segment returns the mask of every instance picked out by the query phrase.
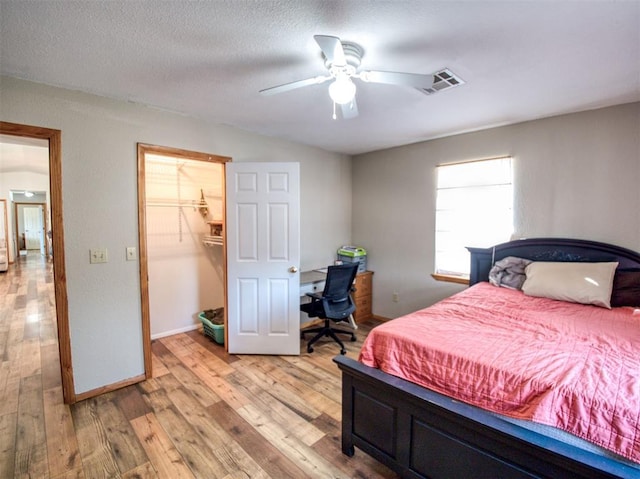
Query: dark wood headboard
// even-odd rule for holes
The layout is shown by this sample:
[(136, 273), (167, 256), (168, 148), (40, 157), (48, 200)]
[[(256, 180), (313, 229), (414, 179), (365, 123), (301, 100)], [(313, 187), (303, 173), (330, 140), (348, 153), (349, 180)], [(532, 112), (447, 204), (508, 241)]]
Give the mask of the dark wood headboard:
[(471, 265), (469, 285), (488, 280), (489, 272), (495, 262), (508, 256), (513, 256), (538, 261), (577, 262), (619, 262), (618, 269), (631, 269), (640, 268), (640, 253), (614, 245), (586, 240), (559, 238), (533, 238), (510, 241), (488, 248), (480, 248), (468, 247), (471, 257)]

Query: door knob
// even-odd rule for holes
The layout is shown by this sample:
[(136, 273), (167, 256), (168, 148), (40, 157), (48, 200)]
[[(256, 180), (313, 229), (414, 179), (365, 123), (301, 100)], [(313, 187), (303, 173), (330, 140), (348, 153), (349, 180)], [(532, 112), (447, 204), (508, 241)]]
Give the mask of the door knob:
[(289, 268), (289, 272), (294, 273), (298, 272), (298, 268), (294, 266), (292, 266)]

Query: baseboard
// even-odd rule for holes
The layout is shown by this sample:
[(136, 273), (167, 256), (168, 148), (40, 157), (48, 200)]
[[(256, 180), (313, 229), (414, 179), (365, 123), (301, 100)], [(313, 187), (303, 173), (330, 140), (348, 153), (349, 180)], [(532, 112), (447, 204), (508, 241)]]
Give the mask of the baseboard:
[(77, 402), (100, 395), (144, 381), (146, 378), (144, 374), (135, 377), (104, 386), (88, 391), (81, 393), (75, 395), (75, 399), (73, 403)]
[(151, 340), (159, 339), (165, 337), (194, 330), (200, 328), (200, 324), (194, 324), (189, 326), (159, 333), (151, 335)]

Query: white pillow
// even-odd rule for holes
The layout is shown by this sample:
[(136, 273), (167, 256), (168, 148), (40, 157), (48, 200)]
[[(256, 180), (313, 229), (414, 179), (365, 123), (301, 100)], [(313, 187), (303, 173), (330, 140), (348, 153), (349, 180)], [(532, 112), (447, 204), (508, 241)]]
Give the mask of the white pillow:
[(525, 268), (526, 279), (522, 288), (523, 292), (528, 295), (585, 304), (591, 304), (611, 309), (610, 302), (614, 276), (618, 263), (614, 262), (589, 263), (584, 262), (533, 262)]

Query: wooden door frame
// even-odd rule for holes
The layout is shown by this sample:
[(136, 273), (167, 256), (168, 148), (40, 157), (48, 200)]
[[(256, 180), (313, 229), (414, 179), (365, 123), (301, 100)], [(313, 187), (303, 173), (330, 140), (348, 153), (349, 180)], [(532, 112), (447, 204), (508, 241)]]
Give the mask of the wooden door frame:
[(65, 261), (63, 210), (62, 187), (62, 177), (61, 130), (33, 126), (0, 121), (0, 134), (48, 140), (49, 146), (49, 171), (52, 239), (54, 253), (53, 264), (58, 339), (62, 388), (64, 402), (68, 404), (76, 402), (71, 353)]
[[(47, 204), (45, 203), (17, 202), (13, 202), (14, 206), (14, 212), (16, 244), (19, 242), (18, 229), (19, 228), (18, 221), (18, 208), (20, 205), (27, 206), (42, 206), (42, 220), (44, 232), (42, 239), (45, 252), (45, 257), (49, 257), (49, 247), (46, 236), (46, 232), (48, 231), (47, 210)], [(17, 259), (19, 250), (16, 248), (18, 251), (16, 251), (16, 259)], [(26, 243), (25, 246), (26, 249)]]
[(10, 258), (10, 249), (8, 241), (8, 207), (9, 207), (7, 199), (3, 198), (0, 198), (0, 202), (4, 203), (4, 220), (0, 219), (3, 223), (4, 227), (4, 232), (5, 240), (7, 251), (7, 264), (11, 263)]
[[(152, 379), (151, 333), (149, 299), (148, 271), (147, 236), (146, 223), (146, 154), (152, 154), (180, 159), (202, 161), (222, 164), (222, 188), (223, 202), (225, 197), (225, 164), (233, 160), (231, 158), (217, 155), (149, 144), (137, 143), (137, 152), (138, 218), (139, 256), (140, 279), (141, 311), (145, 379)], [(226, 283), (226, 247), (223, 247), (223, 254), (225, 285)], [(227, 298), (225, 293), (224, 304), (227, 311)], [(224, 220), (225, 209), (223, 204), (223, 224)], [(226, 228), (223, 233), (226, 237)]]

